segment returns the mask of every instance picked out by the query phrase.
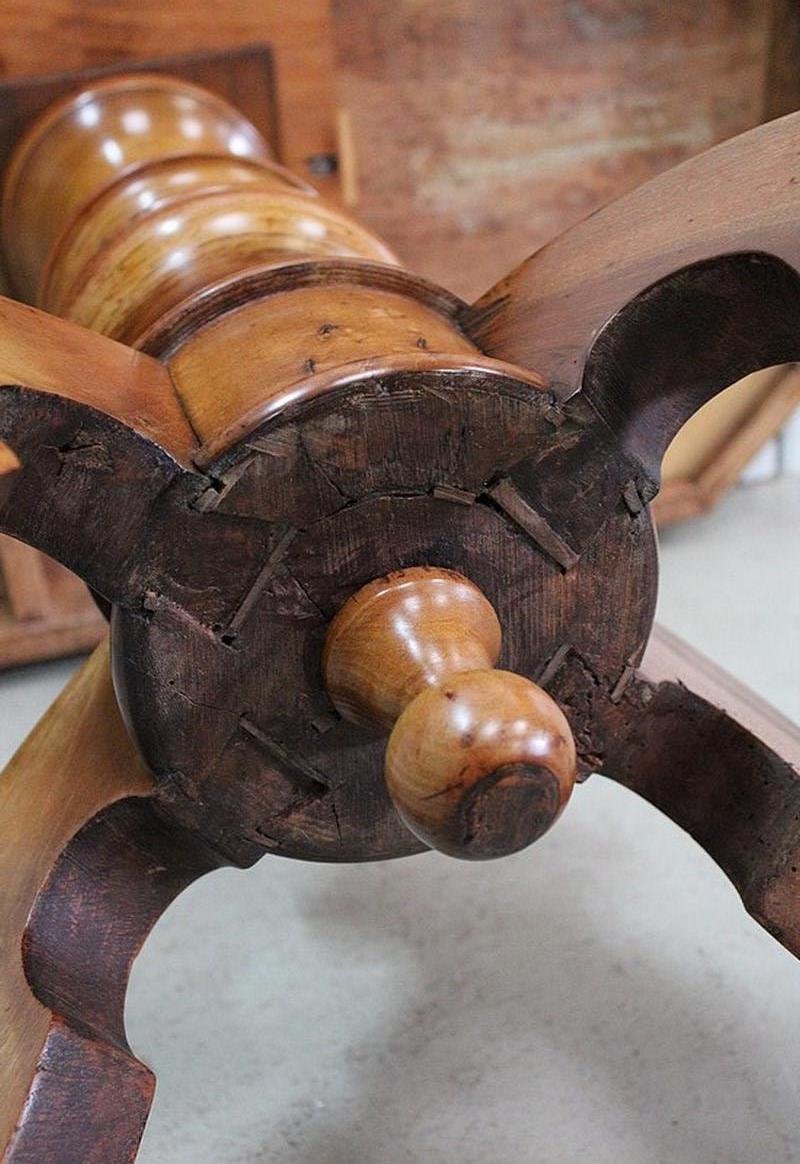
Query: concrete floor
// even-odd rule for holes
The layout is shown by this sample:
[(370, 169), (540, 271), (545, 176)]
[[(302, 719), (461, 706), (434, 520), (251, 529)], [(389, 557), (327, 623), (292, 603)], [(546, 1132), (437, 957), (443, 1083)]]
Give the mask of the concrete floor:
[[(528, 852), (495, 864), (468, 866), (435, 855), (357, 868), (266, 860), (250, 872), (219, 871), (188, 890), (160, 921), (134, 969), (128, 1005), (129, 1033), (134, 1050), (158, 1072), (159, 1087), (139, 1164), (356, 1164), (582, 1162), (593, 1164), (771, 1164), (800, 1161), (800, 966), (744, 915), (732, 887), (703, 853), (656, 812), (610, 782), (595, 777), (579, 790), (559, 826)], [(738, 489), (711, 516), (667, 532), (662, 539), (661, 619), (800, 721), (800, 481)], [(59, 663), (0, 677), (1, 758), (8, 754), (60, 688), (73, 666)]]

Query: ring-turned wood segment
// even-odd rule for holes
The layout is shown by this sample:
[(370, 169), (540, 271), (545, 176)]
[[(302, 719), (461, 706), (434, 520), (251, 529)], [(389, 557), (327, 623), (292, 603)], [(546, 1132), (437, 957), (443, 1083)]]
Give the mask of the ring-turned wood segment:
[[(22, 458), (23, 472), (3, 516), (5, 528), (70, 564), (113, 606), (112, 643), (116, 688), (129, 725), (161, 787), (162, 804), (232, 860), (245, 864), (267, 851), (338, 861), (386, 857), (420, 849), (392, 806), (383, 778), (382, 744), (375, 733), (337, 718), (321, 682), (320, 657), (326, 622), (350, 594), (378, 574), (421, 563), (462, 571), (482, 587), (502, 618), (507, 640), (501, 665), (533, 680), (567, 638), (613, 676), (644, 643), (652, 613), (653, 548), (647, 520), (619, 522), (586, 565), (565, 579), (543, 532), (525, 518), (525, 494), (510, 494), (505, 470), (549, 437), (551, 400), (538, 377), (483, 356), (459, 326), (463, 303), (397, 267), (384, 245), (277, 169), (235, 111), (181, 83), (144, 76), (106, 82), (62, 102), (31, 129), (9, 171), (6, 203), (42, 216), (42, 197), (59, 197), (48, 169), (48, 153), (82, 168), (53, 207), (50, 255), (18, 253), (15, 268), (27, 283), (38, 282), (39, 302), (106, 333), (104, 341), (27, 308), (14, 308), (30, 334), (58, 351), (60, 327), (75, 352), (60, 382), (44, 384), (39, 362), (11, 353), (4, 411), (5, 437)], [(627, 574), (643, 579), (624, 619), (615, 616), (611, 641), (582, 613), (625, 589)], [(104, 377), (94, 375), (102, 356), (123, 385), (108, 406)], [(548, 613), (540, 625), (527, 618), (531, 600)], [(147, 353), (137, 356), (110, 340), (131, 339)], [(141, 374), (154, 378), (143, 394), (132, 383)], [(41, 387), (61, 391), (42, 400)]]

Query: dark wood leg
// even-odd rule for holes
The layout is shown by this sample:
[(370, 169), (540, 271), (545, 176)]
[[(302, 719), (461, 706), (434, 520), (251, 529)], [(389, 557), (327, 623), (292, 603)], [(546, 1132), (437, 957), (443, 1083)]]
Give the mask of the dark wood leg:
[(153, 785), (131, 745), (117, 711), (109, 676), (107, 643), (85, 665), (6, 769), (0, 781), (0, 932), (0, 998), (4, 1022), (0, 1060), (0, 1147), (8, 1164), (123, 1164), (134, 1159), (154, 1090), (153, 1074), (132, 1055), (124, 1034), (124, 1000), (130, 966), (151, 926), (178, 892), (216, 863), (196, 842), (159, 818), (147, 796)]
[(740, 684), (675, 637), (657, 628), (639, 674), (629, 684), (617, 703), (605, 702), (596, 707), (595, 735), (604, 773), (647, 799), (693, 837), (721, 867), (739, 891), (747, 911), (794, 954), (800, 956), (800, 730)]

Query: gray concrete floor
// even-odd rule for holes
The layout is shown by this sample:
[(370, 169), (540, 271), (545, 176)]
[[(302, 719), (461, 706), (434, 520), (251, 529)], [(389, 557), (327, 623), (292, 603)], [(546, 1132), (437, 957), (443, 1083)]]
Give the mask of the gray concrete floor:
[[(744, 914), (732, 889), (704, 853), (653, 810), (611, 783), (595, 777), (579, 790), (557, 828), (529, 851), (502, 862), (472, 867), (431, 855), (393, 863), (353, 867), (322, 866), (267, 859), (249, 872), (219, 871), (188, 890), (160, 921), (134, 969), (128, 1005), (129, 1034), (136, 1052), (157, 1070), (160, 1085), (140, 1156), (140, 1164), (353, 1164), (583, 1162), (594, 1164), (772, 1164), (800, 1160), (800, 967)], [(663, 535), (660, 619), (800, 720), (800, 481), (738, 489), (712, 515)], [(11, 752), (66, 679), (72, 665), (59, 663), (0, 677), (1, 758)]]

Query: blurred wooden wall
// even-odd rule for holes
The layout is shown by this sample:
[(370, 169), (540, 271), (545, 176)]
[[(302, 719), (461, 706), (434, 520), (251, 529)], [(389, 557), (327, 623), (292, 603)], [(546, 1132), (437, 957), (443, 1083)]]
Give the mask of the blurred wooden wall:
[(332, 0), (340, 93), (351, 115), (360, 164), (358, 213), (395, 246), (409, 265), (468, 298), (474, 297), (534, 249), (602, 204), (687, 157), (796, 105), (800, 60), (797, 50), (798, 0), (494, 0)]

